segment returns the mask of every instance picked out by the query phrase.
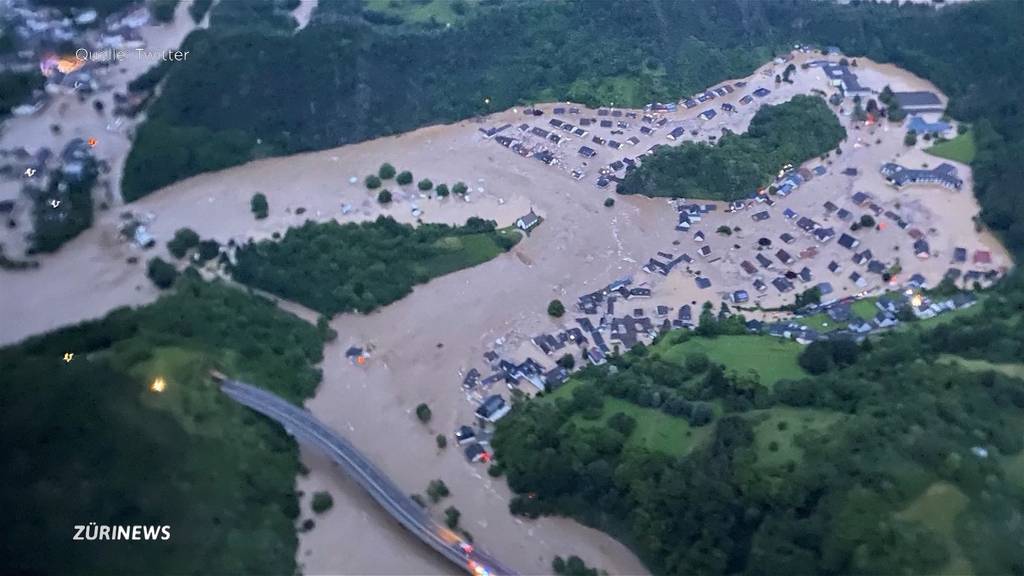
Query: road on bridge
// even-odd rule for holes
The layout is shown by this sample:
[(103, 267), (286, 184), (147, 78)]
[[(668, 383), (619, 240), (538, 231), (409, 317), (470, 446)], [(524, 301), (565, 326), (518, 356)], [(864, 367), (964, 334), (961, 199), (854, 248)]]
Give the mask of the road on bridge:
[(449, 560), (475, 576), (500, 575), (516, 575), (514, 571), (506, 567), (483, 551), (466, 542), (457, 534), (432, 518), (427, 511), (402, 491), (344, 438), (318, 421), (311, 413), (288, 402), (272, 393), (248, 384), (215, 375), (223, 392), (232, 399), (268, 417), (282, 425), (288, 433), (299, 441), (318, 448), (349, 473), (381, 506), (407, 529)]

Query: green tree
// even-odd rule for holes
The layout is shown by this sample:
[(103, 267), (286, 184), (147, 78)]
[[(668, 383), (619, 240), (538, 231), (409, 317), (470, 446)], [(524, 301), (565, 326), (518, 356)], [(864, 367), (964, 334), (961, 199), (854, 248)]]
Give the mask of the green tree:
[(565, 312), (565, 308), (562, 302), (557, 299), (553, 299), (549, 304), (547, 308), (547, 312), (551, 317), (559, 318), (563, 316)]
[(410, 184), (413, 180), (413, 174), (409, 171), (402, 171), (397, 175), (396, 182), (400, 185), (406, 185)]
[(329, 492), (323, 491), (314, 492), (311, 502), (311, 507), (314, 513), (321, 514), (330, 509), (333, 505), (333, 498)]
[(568, 370), (572, 370), (575, 365), (575, 357), (571, 354), (567, 353), (558, 359), (557, 364), (562, 367)]
[(605, 199), (603, 203), (605, 207), (610, 207), (614, 206), (615, 202), (614, 198), (609, 197)]
[(437, 434), (435, 438), (437, 445), (439, 449), (445, 449), (447, 446), (447, 441), (446, 437), (442, 434)]
[(257, 219), (265, 219), (268, 215), (269, 207), (266, 196), (261, 193), (255, 193), (251, 199), (251, 210)]
[(871, 228), (875, 227), (876, 223), (875, 219), (871, 215), (867, 214), (863, 214), (859, 219), (859, 223), (862, 228)]
[(155, 257), (148, 261), (147, 270), (147, 275), (150, 279), (158, 288), (165, 289), (173, 285), (178, 276), (176, 268), (171, 264), (158, 257)]
[(449, 187), (445, 184), (440, 184), (436, 186), (435, 191), (436, 195), (440, 198), (446, 198), (449, 194)]
[(730, 236), (732, 233), (732, 228), (726, 225), (721, 225), (716, 229), (716, 233), (725, 236)]
[(389, 163), (383, 163), (379, 168), (377, 176), (382, 180), (388, 180), (394, 178), (396, 173), (396, 169)]
[(909, 130), (904, 137), (903, 142), (905, 146), (911, 147), (917, 145), (917, 133), (913, 130)]
[(385, 189), (379, 192), (377, 197), (377, 201), (382, 205), (386, 205), (392, 202), (393, 198), (391, 192)]
[(417, 185), (418, 189), (422, 191), (428, 191), (433, 188), (433, 184), (431, 180), (424, 178), (419, 181)]
[(381, 180), (378, 176), (374, 175), (368, 175), (364, 181), (366, 188), (371, 190), (379, 188), (382, 184)]
[(432, 414), (431, 410), (426, 403), (421, 403), (416, 406), (415, 412), (417, 417), (421, 422), (426, 423), (431, 420)]
[(179, 0), (149, 0), (149, 6), (150, 12), (155, 20), (160, 23), (169, 23), (173, 21), (175, 10), (178, 4)]
[(432, 502), (436, 503), (442, 499), (450, 495), (450, 491), (444, 482), (440, 478), (429, 482), (426, 492), (431, 501)]
[(174, 256), (179, 259), (184, 257), (188, 250), (198, 245), (200, 238), (198, 234), (189, 228), (185, 227), (178, 229), (171, 240), (167, 244), (169, 252)]
[(445, 523), (448, 528), (455, 530), (459, 524), (461, 513), (457, 508), (453, 506), (449, 506), (444, 510), (445, 518)]
[(220, 252), (220, 245), (216, 240), (210, 239), (199, 241), (196, 254), (196, 258), (200, 263), (204, 263), (218, 256)]
[(456, 195), (462, 196), (466, 194), (468, 190), (468, 188), (466, 184), (460, 181), (454, 184), (452, 188), (452, 193)]

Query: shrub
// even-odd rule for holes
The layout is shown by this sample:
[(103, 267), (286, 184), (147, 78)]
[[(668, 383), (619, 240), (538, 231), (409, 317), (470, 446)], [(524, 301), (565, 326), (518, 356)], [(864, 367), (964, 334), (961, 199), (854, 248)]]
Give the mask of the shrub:
[(252, 196), (251, 203), (251, 210), (257, 219), (265, 219), (268, 215), (269, 207), (266, 196), (261, 193), (257, 193)]
[(908, 131), (904, 138), (904, 145), (909, 147), (916, 145), (917, 141), (917, 136), (915, 131), (911, 130), (912, 131)]
[(218, 256), (220, 249), (220, 244), (215, 240), (210, 239), (199, 242), (196, 256), (199, 263), (204, 263)]
[(383, 190), (377, 195), (377, 200), (380, 204), (385, 205), (391, 203), (393, 199), (391, 192), (388, 190)]
[(333, 498), (330, 493), (324, 491), (321, 491), (314, 493), (311, 503), (311, 508), (315, 513), (320, 514), (330, 509), (333, 505)]
[(631, 416), (623, 412), (617, 412), (607, 419), (607, 423), (609, 427), (619, 432), (624, 436), (628, 437), (636, 427), (636, 420)]
[(614, 206), (615, 202), (615, 199), (610, 197), (605, 199), (603, 203), (605, 207), (610, 207)]
[(452, 193), (458, 195), (464, 195), (467, 193), (468, 189), (467, 185), (460, 181), (453, 185), (452, 189)]
[(450, 495), (450, 491), (441, 479), (431, 480), (428, 485), (427, 494), (431, 501), (435, 503), (441, 499)]
[(396, 182), (400, 185), (406, 185), (412, 182), (413, 176), (411, 172), (407, 171), (403, 171), (397, 175)]
[(155, 20), (160, 23), (171, 23), (174, 19), (174, 15), (178, 0), (154, 0), (149, 4), (150, 12)]
[(565, 308), (562, 302), (558, 299), (554, 299), (548, 304), (547, 311), (550, 316), (557, 318), (559, 318), (563, 316), (565, 312)]
[(302, 531), (307, 532), (311, 530), (315, 527), (315, 522), (312, 518), (308, 518), (303, 521), (302, 526)]
[(489, 476), (494, 477), (501, 477), (504, 473), (504, 466), (499, 463), (493, 463), (488, 467), (487, 471)]
[(394, 167), (388, 163), (383, 163), (380, 167), (378, 171), (378, 177), (382, 180), (387, 180), (395, 177), (396, 171)]
[(156, 286), (161, 289), (166, 289), (173, 285), (178, 275), (176, 268), (171, 264), (156, 256), (148, 262), (147, 271), (147, 275)]
[(445, 184), (440, 184), (435, 187), (435, 192), (437, 196), (443, 198), (449, 196), (449, 187)]
[(419, 190), (424, 191), (428, 191), (433, 188), (433, 184), (431, 180), (424, 178), (418, 182), (417, 186)]
[(184, 257), (188, 250), (198, 245), (200, 239), (197, 233), (186, 227), (178, 229), (171, 240), (167, 244), (169, 252), (174, 256), (179, 259)]
[(453, 506), (450, 506), (444, 510), (445, 516), (445, 523), (450, 529), (454, 529), (458, 526), (459, 520), (461, 516), (461, 512)]
[(417, 418), (422, 422), (425, 423), (429, 422), (431, 420), (432, 414), (431, 410), (426, 403), (420, 403), (415, 410)]
[(378, 176), (374, 175), (370, 175), (365, 178), (365, 186), (369, 189), (375, 189), (381, 187), (381, 180)]

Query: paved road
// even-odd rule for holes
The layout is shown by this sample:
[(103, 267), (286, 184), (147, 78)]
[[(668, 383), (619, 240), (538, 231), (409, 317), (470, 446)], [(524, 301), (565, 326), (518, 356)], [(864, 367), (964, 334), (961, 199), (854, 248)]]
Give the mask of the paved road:
[(308, 411), (300, 408), (267, 391), (239, 381), (225, 379), (220, 382), (221, 390), (232, 399), (278, 422), (297, 440), (319, 448), (344, 469), (390, 514), (415, 535), (462, 569), (477, 576), (494, 575), (516, 575), (514, 571), (506, 567), (483, 551), (469, 545), (457, 534), (432, 518), (428, 512), (402, 491), (345, 439), (321, 423)]

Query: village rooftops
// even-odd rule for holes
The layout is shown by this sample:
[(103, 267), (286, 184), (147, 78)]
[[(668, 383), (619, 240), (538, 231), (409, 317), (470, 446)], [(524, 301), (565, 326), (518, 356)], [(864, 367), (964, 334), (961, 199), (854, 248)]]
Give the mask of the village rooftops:
[(940, 99), (935, 93), (928, 91), (912, 91), (908, 92), (894, 92), (893, 97), (902, 109), (909, 112), (943, 111), (943, 107)]
[(855, 248), (860, 244), (859, 240), (849, 234), (843, 233), (840, 237), (837, 242), (840, 246), (851, 250)]
[(478, 417), (490, 422), (495, 422), (508, 413), (511, 408), (500, 395), (495, 394), (486, 398), (476, 410), (475, 412)]
[(829, 78), (833, 85), (840, 87), (846, 93), (854, 93), (869, 92), (868, 88), (863, 86), (859, 83), (857, 75), (850, 71), (848, 66), (838, 63), (827, 62), (821, 67)]
[(926, 134), (943, 134), (952, 128), (950, 124), (942, 121), (928, 122), (919, 116), (913, 116), (907, 124), (907, 129), (921, 135)]
[(894, 163), (884, 163), (880, 170), (890, 183), (898, 187), (908, 184), (921, 183), (931, 183), (958, 190), (962, 185), (962, 180), (957, 177), (958, 173), (956, 167), (948, 163), (942, 163), (931, 169), (909, 169)]

